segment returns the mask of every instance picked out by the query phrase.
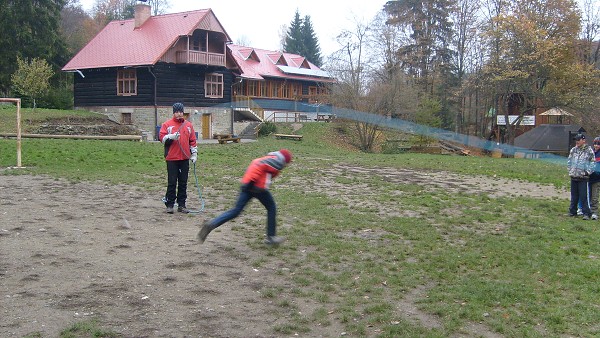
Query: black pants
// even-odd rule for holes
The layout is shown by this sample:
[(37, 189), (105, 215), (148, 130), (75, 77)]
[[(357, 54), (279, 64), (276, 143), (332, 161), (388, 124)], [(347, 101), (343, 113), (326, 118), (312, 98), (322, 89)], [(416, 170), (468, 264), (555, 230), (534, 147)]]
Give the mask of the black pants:
[(584, 215), (590, 217), (591, 215), (589, 200), (589, 191), (588, 193), (589, 186), (587, 180), (579, 180), (571, 179), (571, 196), (569, 212), (572, 216), (577, 214), (578, 203), (581, 207), (582, 211)]
[(166, 199), (165, 204), (168, 207), (173, 207), (176, 200), (179, 207), (186, 207), (187, 191), (187, 186), (189, 170), (189, 160), (181, 160), (179, 161), (166, 161), (167, 165), (168, 180), (165, 198)]

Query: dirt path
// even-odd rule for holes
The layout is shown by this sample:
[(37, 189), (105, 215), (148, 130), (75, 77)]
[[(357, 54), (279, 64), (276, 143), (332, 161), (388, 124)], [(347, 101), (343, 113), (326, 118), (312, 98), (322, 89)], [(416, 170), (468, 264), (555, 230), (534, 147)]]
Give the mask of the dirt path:
[[(277, 298), (265, 297), (264, 290), (278, 287), (287, 288), (292, 287), (281, 273), (287, 268), (272, 255), (257, 268), (252, 264), (275, 249), (262, 246), (263, 229), (248, 225), (248, 220), (260, 223), (265, 215), (251, 213), (229, 225), (227, 230), (212, 232), (210, 245), (198, 245), (194, 238), (205, 215), (165, 214), (159, 191), (152, 194), (131, 187), (69, 182), (45, 177), (19, 176), (0, 176), (0, 337), (18, 337), (38, 331), (44, 337), (55, 337), (70, 324), (94, 317), (127, 337), (181, 337), (185, 336), (228, 337), (275, 337), (272, 327), (285, 324), (286, 318), (278, 315)], [(312, 327), (310, 337), (331, 337), (340, 335), (343, 329), (335, 323), (329, 326)], [(354, 175), (366, 174), (362, 168), (336, 166), (335, 170), (352, 171)], [(297, 308), (308, 313), (319, 304), (298, 303)], [(490, 186), (489, 179), (480, 184), (476, 179), (470, 189), (483, 189)], [(441, 175), (436, 181), (455, 184), (458, 178)], [(410, 172), (405, 172), (402, 177), (397, 171), (388, 174), (400, 180), (410, 179)], [(500, 184), (490, 191), (505, 189), (514, 192), (514, 188), (506, 184)], [(540, 187), (521, 187), (520, 191), (540, 191)], [(212, 203), (221, 209), (230, 204), (230, 199), (224, 203)], [(564, 198), (564, 192), (543, 191), (545, 195), (552, 193)], [(336, 191), (334, 186), (328, 185), (328, 191)], [(222, 210), (211, 210), (211, 216)]]
[[(271, 327), (276, 321), (286, 320), (272, 315), (276, 310), (270, 299), (262, 297), (260, 291), (266, 287), (273, 287), (285, 282), (275, 274), (283, 266), (252, 267), (251, 261), (263, 253), (249, 248), (247, 239), (233, 231), (211, 233), (212, 245), (198, 246), (195, 237), (203, 215), (165, 214), (163, 205), (157, 197), (125, 186), (106, 186), (83, 183), (71, 184), (65, 181), (40, 177), (20, 176), (0, 176), (1, 205), (0, 248), (1, 310), (0, 337), (19, 337), (34, 332), (42, 332), (44, 337), (55, 337), (71, 323), (96, 316), (127, 336), (169, 337), (184, 336), (234, 337), (243, 332), (249, 336), (267, 337), (272, 335)], [(262, 233), (260, 229), (251, 229), (246, 236), (256, 237), (258, 243)]]

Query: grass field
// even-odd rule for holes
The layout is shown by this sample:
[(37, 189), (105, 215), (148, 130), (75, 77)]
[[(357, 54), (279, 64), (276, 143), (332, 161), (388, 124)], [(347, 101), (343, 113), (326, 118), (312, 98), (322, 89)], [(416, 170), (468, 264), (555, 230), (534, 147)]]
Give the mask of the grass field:
[[(293, 319), (288, 325), (273, 328), (275, 335), (289, 335), (297, 331), (309, 337), (312, 325), (328, 325), (333, 321), (342, 322), (348, 336), (366, 336), (374, 327), (381, 337), (429, 337), (466, 336), (464, 328), (470, 326), (484, 328), (471, 335), (518, 337), (600, 337), (600, 231), (598, 222), (576, 220), (566, 217), (567, 207), (565, 199), (520, 197), (492, 197), (480, 192), (459, 192), (396, 181), (377, 174), (381, 169), (392, 168), (421, 173), (449, 173), (538, 183), (563, 188), (569, 183), (565, 168), (558, 164), (525, 159), (450, 156), (406, 153), (393, 155), (360, 153), (334, 144), (333, 124), (309, 123), (300, 130), (304, 137), (302, 142), (262, 138), (253, 143), (201, 146), (198, 166), (203, 186), (219, 186), (225, 191), (235, 191), (238, 177), (251, 159), (282, 147), (290, 149), (296, 158), (275, 183), (280, 218), (304, 225), (287, 228), (288, 242), (274, 253), (291, 268), (285, 276), (297, 287), (264, 292), (264, 297), (277, 297), (282, 312), (290, 313)], [(16, 164), (16, 140), (0, 138), (0, 175), (47, 175), (77, 181), (98, 180), (162, 190), (164, 183), (164, 165), (161, 144), (119, 141), (23, 139), (23, 169), (3, 169)], [(419, 323), (398, 315), (397, 304), (409, 301), (425, 318)], [(323, 305), (313, 313), (298, 315), (291, 299), (306, 298)], [(333, 178), (338, 194), (332, 194), (316, 183), (319, 177), (331, 176), (332, 167), (342, 171)], [(342, 169), (349, 167), (365, 168), (370, 175), (355, 175)], [(255, 257), (252, 265), (259, 266), (274, 256)]]

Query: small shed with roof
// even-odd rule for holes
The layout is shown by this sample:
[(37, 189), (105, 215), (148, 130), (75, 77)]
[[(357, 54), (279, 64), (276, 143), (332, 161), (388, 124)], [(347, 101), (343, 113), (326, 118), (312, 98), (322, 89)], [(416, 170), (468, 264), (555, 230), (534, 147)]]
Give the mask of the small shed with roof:
[(578, 125), (544, 124), (538, 126), (531, 130), (515, 138), (515, 146), (541, 152), (547, 152), (566, 156), (573, 145), (572, 139), (574, 135), (581, 132), (585, 133), (585, 129)]
[(538, 115), (540, 124), (571, 124), (573, 116), (574, 115), (561, 108), (557, 107), (554, 107)]
[(567, 155), (570, 149), (574, 144), (572, 139), (575, 134), (580, 133), (586, 133), (585, 129), (581, 125), (572, 124), (572, 120), (574, 115), (559, 107), (553, 107), (538, 115), (538, 121), (541, 123), (534, 128), (516, 137), (514, 144), (515, 146), (541, 152), (546, 152), (561, 155)]

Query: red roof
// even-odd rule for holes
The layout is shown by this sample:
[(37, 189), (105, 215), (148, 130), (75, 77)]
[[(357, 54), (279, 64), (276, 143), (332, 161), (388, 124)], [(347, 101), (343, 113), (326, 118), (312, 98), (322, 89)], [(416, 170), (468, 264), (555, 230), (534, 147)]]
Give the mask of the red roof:
[[(158, 62), (171, 46), (182, 36), (191, 35), (203, 19), (208, 15), (215, 17), (211, 9), (198, 10), (157, 16), (152, 16), (138, 28), (134, 29), (134, 19), (111, 22), (62, 68), (66, 71), (81, 69), (108, 67), (152, 65)], [(222, 30), (230, 41), (231, 40), (224, 29)]]
[[(156, 64), (177, 41), (182, 36), (189, 36), (200, 26), (211, 25), (215, 29), (224, 33), (227, 40), (231, 40), (210, 9), (199, 10), (149, 17), (139, 28), (135, 28), (135, 19), (116, 21), (111, 22), (101, 31), (63, 67), (63, 71), (71, 71), (94, 68), (115, 67), (147, 66)], [(266, 50), (230, 44), (228, 46), (229, 53), (238, 67), (242, 78), (262, 80), (266, 77), (287, 79), (310, 80), (325, 82), (336, 82), (333, 78), (303, 57), (299, 55)]]
[(232, 57), (240, 70), (242, 78), (251, 79), (262, 80), (266, 77), (273, 78), (295, 79), (302, 80), (311, 80), (323, 82), (335, 82), (335, 79), (315, 65), (309, 62), (306, 58), (296, 54), (274, 51), (229, 44), (227, 46)]

